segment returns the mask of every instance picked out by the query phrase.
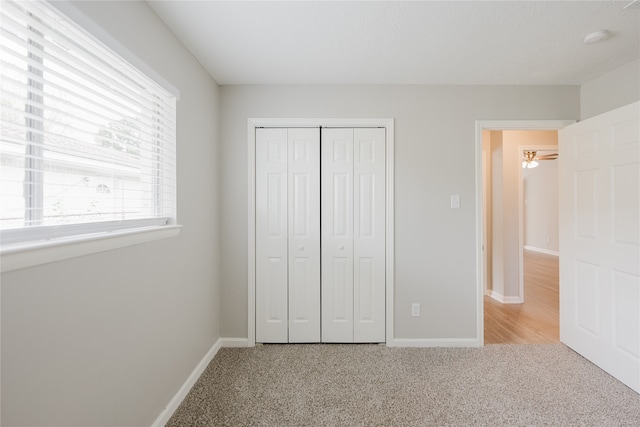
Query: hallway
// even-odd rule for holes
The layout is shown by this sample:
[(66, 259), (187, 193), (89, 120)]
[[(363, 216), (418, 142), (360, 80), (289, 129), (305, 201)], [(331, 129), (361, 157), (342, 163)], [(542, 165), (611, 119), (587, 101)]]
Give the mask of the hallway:
[(488, 296), (484, 296), (484, 344), (495, 344), (499, 343), (516, 344), (553, 343), (559, 342), (559, 268), (558, 257), (524, 249), (524, 292), (525, 304), (502, 304)]

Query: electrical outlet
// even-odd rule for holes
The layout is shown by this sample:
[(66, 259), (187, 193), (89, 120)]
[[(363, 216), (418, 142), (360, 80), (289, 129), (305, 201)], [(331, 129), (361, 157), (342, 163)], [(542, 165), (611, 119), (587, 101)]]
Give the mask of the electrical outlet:
[(415, 317), (419, 317), (420, 315), (420, 304), (418, 303), (413, 303), (411, 306), (411, 316)]

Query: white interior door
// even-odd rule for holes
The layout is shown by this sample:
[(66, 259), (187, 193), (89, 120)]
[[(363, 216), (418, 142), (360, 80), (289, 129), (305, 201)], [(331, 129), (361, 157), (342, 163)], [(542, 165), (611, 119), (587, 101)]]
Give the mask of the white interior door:
[(256, 130), (256, 342), (288, 343), (288, 309), (287, 305), (288, 291), (288, 240), (287, 202), (288, 186), (288, 129), (262, 128)]
[(344, 129), (322, 128), (321, 160), (322, 166), (321, 177), (322, 245), (322, 342), (354, 342), (353, 329), (353, 129)]
[(289, 343), (320, 342), (320, 139), (319, 129), (299, 128), (288, 130), (289, 170), (288, 210), (289, 214), (289, 280), (288, 284), (289, 300)]
[(256, 133), (256, 341), (281, 343), (292, 342), (318, 342), (320, 338), (320, 268), (319, 173), (319, 128), (288, 129), (276, 128), (257, 128)]
[(354, 129), (354, 204), (354, 256), (354, 342), (385, 342), (385, 128), (368, 128), (366, 129)]
[(640, 392), (640, 140), (640, 103), (635, 103), (567, 127), (559, 132), (560, 190), (560, 334), (561, 341), (636, 391)]
[(322, 342), (385, 342), (385, 130), (380, 128), (361, 129), (322, 128), (321, 164), (322, 248)]

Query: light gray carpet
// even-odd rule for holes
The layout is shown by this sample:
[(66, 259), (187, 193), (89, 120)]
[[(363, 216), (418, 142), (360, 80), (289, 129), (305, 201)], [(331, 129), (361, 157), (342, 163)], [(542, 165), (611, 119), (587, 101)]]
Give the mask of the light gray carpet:
[(166, 426), (178, 426), (640, 426), (640, 396), (562, 344), (548, 345), (491, 345), (475, 349), (461, 348), (392, 348), (376, 345), (268, 345), (247, 349), (226, 348), (220, 350)]

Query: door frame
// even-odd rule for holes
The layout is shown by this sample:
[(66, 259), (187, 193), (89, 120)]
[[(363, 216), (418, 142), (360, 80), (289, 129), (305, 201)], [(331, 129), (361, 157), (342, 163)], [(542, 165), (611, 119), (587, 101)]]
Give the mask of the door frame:
[[(482, 151), (482, 134), (483, 130), (559, 130), (567, 126), (576, 122), (576, 120), (476, 120), (475, 154), (476, 174), (476, 279), (477, 332), (476, 330), (478, 346), (484, 346), (484, 305), (485, 285), (484, 281), (483, 238), (484, 240), (483, 226), (484, 216), (482, 174), (483, 174)], [(522, 270), (522, 258), (521, 256), (519, 269)]]
[(249, 118), (247, 122), (248, 182), (248, 248), (247, 315), (248, 322), (247, 329), (247, 347), (255, 347), (255, 292), (256, 276), (255, 261), (256, 236), (255, 223), (256, 196), (255, 181), (255, 129), (262, 127), (278, 127), (285, 128), (306, 127), (385, 128), (386, 144), (385, 187), (386, 204), (385, 237), (385, 293), (386, 297), (385, 310), (385, 341), (388, 346), (394, 341), (394, 250), (394, 118), (368, 118), (364, 119), (344, 118)]

